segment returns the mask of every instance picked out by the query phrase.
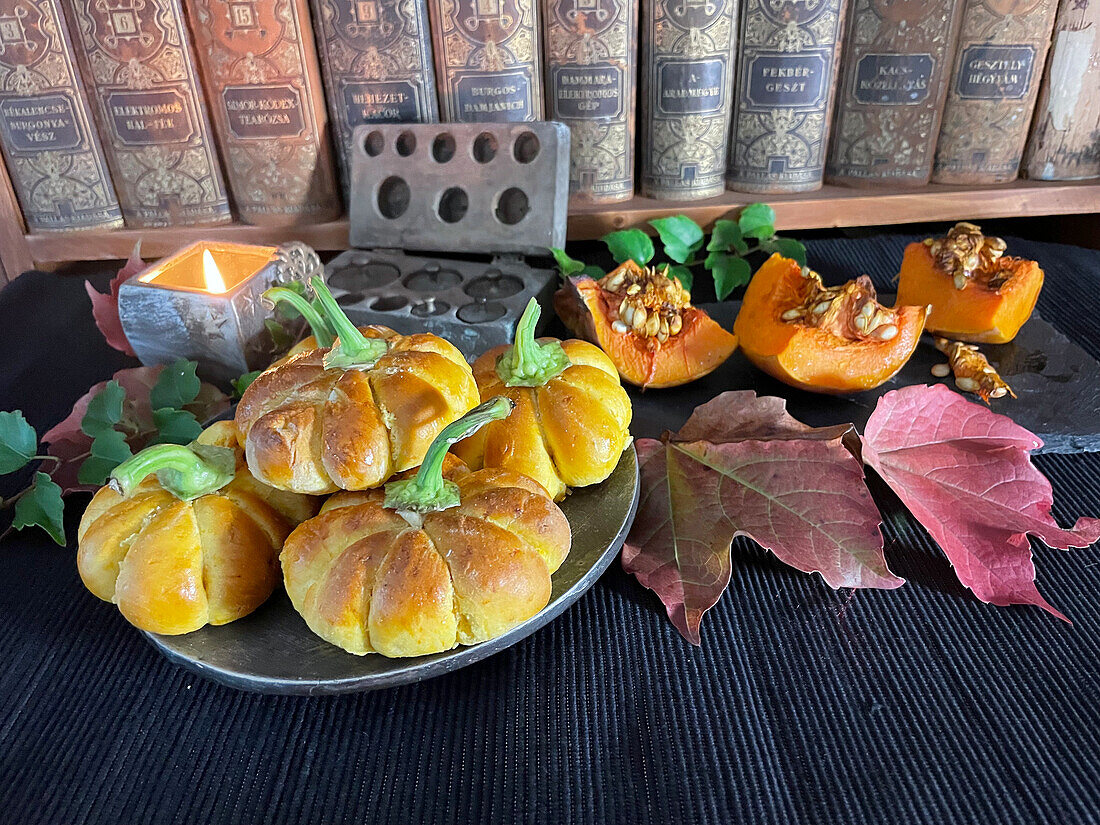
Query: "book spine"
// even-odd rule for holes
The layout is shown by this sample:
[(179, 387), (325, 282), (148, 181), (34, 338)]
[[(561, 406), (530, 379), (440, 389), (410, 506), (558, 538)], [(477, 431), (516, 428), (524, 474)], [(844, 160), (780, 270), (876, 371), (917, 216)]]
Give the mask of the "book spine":
[(106, 155), (126, 223), (133, 227), (224, 223), (231, 220), (228, 198), (190, 49), (179, 0), (145, 0), (107, 3), (100, 0), (66, 0), (75, 54), (93, 103)]
[(575, 0), (548, 0), (544, 8), (545, 37), (544, 42), (549, 117), (569, 125), (571, 138), (570, 173), (570, 205), (618, 202), (632, 197), (634, 184), (635, 86), (638, 0), (595, 0), (584, 7)]
[(432, 64), (429, 21), (426, 0), (375, 0), (368, 2), (353, 0), (313, 0), (313, 20), (339, 166), (346, 195), (350, 184), (351, 135), (355, 127), (364, 123), (405, 122), (435, 122), (439, 117), (434, 71)]
[(923, 185), (929, 182), (951, 64), (954, 57), (962, 6), (954, 0), (918, 0), (914, 2), (884, 3), (879, 0), (851, 0), (826, 171), (827, 181), (853, 185)]
[(1043, 180), (1074, 180), (1100, 177), (1100, 0), (1063, 0), (1057, 16), (1050, 53), (1036, 108), (1036, 113), (1025, 157), (1024, 167), (1028, 178)]
[(724, 190), (725, 159), (728, 147), (737, 42), (737, 0), (642, 0), (641, 135), (640, 147), (641, 191), (645, 196), (663, 199), (701, 199), (719, 196)]
[(956, 184), (986, 184), (1013, 181), (1017, 176), (1056, 12), (1056, 0), (965, 0), (958, 46), (937, 145), (932, 182)]
[(76, 66), (58, 0), (0, 0), (0, 144), (28, 229), (35, 232), (122, 228), (122, 215)]
[(727, 185), (734, 190), (758, 193), (802, 192), (817, 189), (822, 183), (830, 120), (834, 98), (846, 0), (743, 0), (742, 39), (739, 60), (739, 91), (735, 101)]
[(432, 35), (442, 119), (448, 122), (516, 122), (544, 120), (540, 49), (539, 8), (537, 0), (429, 0)]
[(220, 0), (185, 0), (195, 39), (198, 60), (233, 199), (242, 222), (263, 225), (294, 225), (334, 219), (340, 212), (319, 65), (313, 45), (307, 0), (249, 0), (243, 3)]

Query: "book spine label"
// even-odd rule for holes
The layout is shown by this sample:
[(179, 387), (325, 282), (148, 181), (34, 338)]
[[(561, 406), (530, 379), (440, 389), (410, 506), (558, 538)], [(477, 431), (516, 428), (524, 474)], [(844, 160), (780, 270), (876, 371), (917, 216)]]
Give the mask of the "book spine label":
[(544, 7), (546, 73), (548, 80), (547, 104), (550, 118), (568, 124), (571, 133), (570, 192), (572, 204), (616, 202), (632, 197), (634, 186), (634, 139), (637, 0), (593, 0), (589, 3), (572, 0), (549, 0)]
[(510, 122), (543, 120), (544, 116), (539, 38), (539, 7), (536, 0), (430, 0), (432, 33), (442, 118), (449, 122)]
[(701, 199), (720, 195), (724, 189), (725, 159), (728, 145), (737, 39), (737, 0), (643, 0), (641, 144), (640, 157), (642, 194), (654, 198)]
[(851, 184), (925, 184), (929, 181), (950, 68), (955, 52), (961, 6), (953, 0), (922, 0), (918, 2), (892, 3), (885, 0), (852, 0), (847, 29), (825, 179)]
[(0, 144), (28, 228), (32, 231), (55, 231), (122, 227), (122, 214), (77, 71), (58, 0), (0, 0)]
[(1054, 21), (1057, 0), (965, 0), (958, 49), (949, 86), (935, 157), (932, 181), (942, 183), (994, 183), (1014, 180), (1018, 171)]
[(224, 223), (231, 219), (228, 198), (190, 49), (179, 0), (67, 0), (76, 56), (94, 104), (108, 161), (127, 225), (136, 227)]
[(742, 42), (739, 60), (739, 90), (735, 104), (727, 184), (734, 189), (750, 192), (808, 191), (820, 187), (822, 180), (846, 0), (743, 0)]
[(364, 123), (402, 122), (434, 122), (439, 118), (434, 71), (431, 60), (430, 31), (426, 0), (313, 0), (314, 25), (340, 169), (346, 190), (350, 177), (350, 142), (354, 128)]
[(333, 219), (340, 211), (336, 187), (319, 66), (313, 45), (306, 0), (243, 0), (237, 3), (220, 0), (186, 0), (196, 41), (197, 53), (233, 198), (241, 220), (252, 224), (284, 225)]
[(1047, 71), (1042, 83), (1024, 163), (1028, 178), (1044, 180), (1068, 180), (1100, 177), (1100, 0), (1063, 0), (1057, 16)]

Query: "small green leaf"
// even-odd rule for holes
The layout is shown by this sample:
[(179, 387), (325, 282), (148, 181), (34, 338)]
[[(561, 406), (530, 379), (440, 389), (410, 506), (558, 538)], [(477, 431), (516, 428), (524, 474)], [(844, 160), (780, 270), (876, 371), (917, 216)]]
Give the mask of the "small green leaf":
[(562, 277), (568, 277), (584, 270), (585, 264), (582, 262), (572, 258), (566, 253), (564, 249), (556, 248), (550, 248), (559, 268)]
[(202, 384), (196, 375), (197, 362), (179, 359), (164, 367), (150, 393), (150, 404), (154, 410), (169, 407), (177, 410), (196, 399)]
[(152, 443), (168, 443), (186, 445), (193, 441), (202, 432), (202, 428), (191, 411), (168, 408), (162, 408), (153, 411), (153, 420), (158, 432)]
[(664, 246), (665, 254), (671, 259), (679, 263), (685, 263), (690, 260), (694, 253), (702, 246), (705, 236), (701, 227), (691, 219), (683, 215), (677, 215), (652, 220), (648, 223), (655, 228)]
[(83, 463), (78, 472), (78, 481), (82, 484), (90, 484), (103, 485), (113, 469), (133, 455), (122, 433), (112, 430), (106, 430), (95, 438), (90, 448), (91, 454)]
[(775, 233), (775, 214), (773, 209), (765, 203), (755, 203), (747, 206), (742, 210), (738, 218), (738, 225), (743, 236), (760, 240), (772, 237)]
[(805, 246), (798, 240), (787, 238), (775, 238), (773, 241), (774, 250), (778, 252), (785, 257), (795, 260), (800, 266), (805, 267), (807, 263), (806, 250)]
[(740, 228), (737, 223), (731, 220), (722, 219), (715, 222), (711, 238), (706, 248), (708, 252), (724, 252), (732, 249), (742, 255), (748, 253), (748, 245), (744, 242)]
[(90, 400), (81, 422), (81, 429), (84, 434), (94, 439), (102, 432), (111, 430), (121, 420), (123, 405), (126, 395), (125, 391), (118, 381), (112, 380), (106, 384), (104, 388)]
[(30, 526), (38, 526), (45, 530), (56, 543), (62, 546), (66, 544), (64, 532), (63, 515), (64, 505), (62, 499), (60, 486), (53, 482), (46, 473), (36, 472), (32, 487), (16, 501), (12, 527), (17, 530)]
[(590, 264), (585, 266), (581, 274), (586, 275), (596, 280), (603, 278), (607, 273), (599, 266)]
[(293, 336), (277, 321), (271, 318), (267, 318), (264, 323), (266, 329), (271, 337), (275, 351), (283, 351), (290, 348), (295, 342)]
[(235, 397), (240, 398), (249, 387), (264, 370), (256, 370), (244, 374), (235, 379), (231, 382), (234, 390)]
[(688, 267), (679, 265), (665, 267), (665, 273), (667, 277), (671, 277), (677, 279), (685, 290), (691, 291), (693, 284), (693, 275), (691, 271)]
[(736, 288), (748, 283), (751, 278), (751, 267), (744, 259), (723, 253), (711, 253), (707, 261), (713, 263), (710, 267), (714, 281), (717, 300), (725, 300)]
[(626, 229), (610, 233), (602, 239), (607, 246), (614, 260), (620, 264), (628, 260), (634, 260), (639, 266), (645, 266), (653, 258), (655, 250), (651, 238), (639, 228)]
[(0, 474), (11, 473), (25, 466), (35, 454), (38, 441), (36, 431), (25, 419), (21, 411), (0, 412)]

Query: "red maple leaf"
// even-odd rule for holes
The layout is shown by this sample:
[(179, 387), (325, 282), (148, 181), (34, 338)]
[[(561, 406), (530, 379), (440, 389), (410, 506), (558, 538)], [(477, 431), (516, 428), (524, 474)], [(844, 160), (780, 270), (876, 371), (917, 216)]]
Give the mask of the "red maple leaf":
[(146, 266), (140, 256), (140, 241), (137, 241), (129, 258), (110, 283), (108, 293), (99, 293), (89, 281), (85, 281), (85, 287), (92, 304), (92, 310), (96, 325), (103, 335), (109, 346), (130, 356), (136, 355), (124, 333), (118, 311), (118, 300), (119, 290), (122, 284)]

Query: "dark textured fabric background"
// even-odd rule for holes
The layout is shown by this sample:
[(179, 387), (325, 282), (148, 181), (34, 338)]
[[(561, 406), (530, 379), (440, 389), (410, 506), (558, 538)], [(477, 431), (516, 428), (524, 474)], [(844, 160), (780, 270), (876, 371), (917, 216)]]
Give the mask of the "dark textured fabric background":
[[(1076, 622), (1071, 628), (1034, 608), (998, 608), (981, 604), (958, 584), (942, 556), (881, 483), (871, 485), (884, 514), (888, 561), (909, 584), (893, 592), (836, 592), (739, 540), (730, 589), (704, 620), (704, 646), (694, 649), (675, 633), (654, 596), (623, 574), (617, 564), (562, 618), (501, 655), (446, 677), (384, 692), (318, 699), (255, 696), (214, 685), (167, 663), (109, 606), (84, 591), (75, 568), (73, 548), (60, 549), (36, 532), (9, 538), (0, 549), (0, 821), (23, 823), (501, 822), (748, 823), (1014, 823), (1064, 825), (1100, 822), (1100, 666), (1100, 554), (1096, 547), (1065, 552), (1036, 548), (1040, 590)], [(23, 408), (40, 432), (63, 416), (86, 388), (126, 362), (99, 341), (80, 281), (30, 273), (0, 294), (0, 408)], [(1043, 315), (1100, 358), (1100, 252), (1011, 241), (1013, 251), (1042, 261), (1049, 279), (1039, 303)], [(1100, 515), (1100, 455), (1042, 456), (1035, 461), (1054, 483), (1056, 517), (1064, 524), (1081, 515)], [(813, 241), (810, 260), (829, 278), (852, 275), (853, 262), (885, 284), (900, 259), (902, 238)]]

